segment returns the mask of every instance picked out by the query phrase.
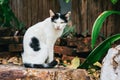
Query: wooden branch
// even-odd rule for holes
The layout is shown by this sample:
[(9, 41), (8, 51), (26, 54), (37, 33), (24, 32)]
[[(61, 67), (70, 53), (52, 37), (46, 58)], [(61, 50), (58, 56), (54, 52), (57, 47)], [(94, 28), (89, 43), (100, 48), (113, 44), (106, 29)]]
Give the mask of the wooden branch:
[(73, 51), (73, 48), (69, 48), (64, 46), (55, 46), (54, 48), (54, 52), (59, 54), (68, 55), (72, 55)]
[(0, 37), (0, 45), (9, 44), (22, 43), (23, 39), (22, 41), (23, 37), (24, 36), (15, 36), (13, 37)]
[(9, 47), (9, 52), (19, 52), (23, 51), (23, 45), (21, 44), (10, 44)]
[(25, 68), (21, 66), (9, 65), (0, 65), (0, 80), (18, 80), (16, 79), (21, 80), (92, 80), (88, 74), (87, 74), (86, 70), (82, 69), (70, 69), (62, 68), (46, 69), (36, 69), (30, 68), (32, 69), (28, 68)]

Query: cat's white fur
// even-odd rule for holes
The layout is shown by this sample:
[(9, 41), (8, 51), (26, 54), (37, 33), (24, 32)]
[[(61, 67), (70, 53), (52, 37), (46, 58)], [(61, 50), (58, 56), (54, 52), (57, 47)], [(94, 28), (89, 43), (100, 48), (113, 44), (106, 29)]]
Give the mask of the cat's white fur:
[[(26, 32), (23, 39), (23, 47), (24, 53), (23, 51), (22, 57), (23, 63), (39, 64), (45, 64), (46, 59), (48, 59), (47, 62), (48, 63), (52, 62), (54, 58), (54, 45), (56, 41), (62, 34), (65, 27), (67, 23), (64, 23), (64, 21), (60, 19), (60, 18), (55, 21), (55, 23), (53, 22), (51, 22), (51, 17), (55, 15), (53, 11), (51, 10), (48, 12), (50, 13), (50, 17), (41, 22), (38, 23), (30, 27)], [(40, 44), (40, 48), (42, 48), (38, 51), (34, 51), (30, 46), (31, 38), (32, 38), (35, 37), (39, 40)], [(68, 14), (66, 14), (67, 19), (70, 15), (70, 12), (68, 12)]]

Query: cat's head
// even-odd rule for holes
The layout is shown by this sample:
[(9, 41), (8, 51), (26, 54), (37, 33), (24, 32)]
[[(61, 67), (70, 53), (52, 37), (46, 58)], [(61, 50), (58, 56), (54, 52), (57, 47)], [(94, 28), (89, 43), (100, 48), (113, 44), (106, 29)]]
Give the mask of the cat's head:
[(55, 13), (51, 10), (49, 11), (51, 19), (51, 20), (53, 24), (53, 27), (57, 30), (63, 30), (65, 27), (70, 17), (71, 13), (72, 12), (69, 12), (65, 14)]

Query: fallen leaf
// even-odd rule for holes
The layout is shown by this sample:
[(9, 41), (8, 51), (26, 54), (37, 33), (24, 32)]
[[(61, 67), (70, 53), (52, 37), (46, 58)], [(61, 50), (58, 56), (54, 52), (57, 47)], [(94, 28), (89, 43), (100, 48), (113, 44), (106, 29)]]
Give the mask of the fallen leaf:
[(93, 65), (95, 66), (102, 67), (101, 63), (99, 62), (95, 62)]
[(73, 69), (77, 69), (79, 67), (80, 63), (80, 59), (77, 57), (76, 57), (71, 61), (71, 65), (69, 65), (66, 67)]

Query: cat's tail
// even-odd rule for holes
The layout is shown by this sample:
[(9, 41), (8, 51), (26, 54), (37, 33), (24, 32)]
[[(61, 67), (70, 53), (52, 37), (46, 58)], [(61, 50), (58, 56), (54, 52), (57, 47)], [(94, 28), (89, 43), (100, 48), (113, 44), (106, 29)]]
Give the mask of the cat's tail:
[(51, 68), (55, 67), (58, 63), (58, 62), (54, 60), (50, 63), (42, 64), (34, 64), (28, 63), (24, 63), (24, 66), (27, 68)]

